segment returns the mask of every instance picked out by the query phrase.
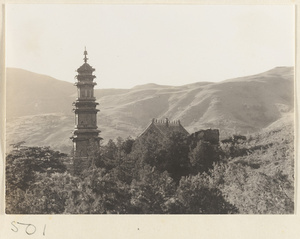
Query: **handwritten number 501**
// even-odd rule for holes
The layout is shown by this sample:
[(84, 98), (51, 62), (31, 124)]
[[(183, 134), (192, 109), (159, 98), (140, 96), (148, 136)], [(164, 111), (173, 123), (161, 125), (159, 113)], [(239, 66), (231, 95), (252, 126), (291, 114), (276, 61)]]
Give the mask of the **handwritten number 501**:
[[(10, 229), (14, 232), (18, 232), (19, 230), (18, 226), (16, 225), (20, 225), (25, 226), (25, 231), (27, 235), (33, 235), (36, 231), (36, 226), (35, 226), (32, 224), (23, 223), (14, 221), (13, 222), (12, 220), (11, 225), (14, 227)], [(46, 225), (45, 223), (43, 230), (43, 236), (45, 236), (46, 226)]]

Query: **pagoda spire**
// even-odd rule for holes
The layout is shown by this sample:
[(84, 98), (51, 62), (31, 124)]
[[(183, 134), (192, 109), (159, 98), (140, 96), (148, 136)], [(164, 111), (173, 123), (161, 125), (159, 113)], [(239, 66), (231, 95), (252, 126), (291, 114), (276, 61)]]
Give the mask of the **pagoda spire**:
[(86, 64), (88, 59), (87, 56), (88, 54), (85, 46), (84, 57), (85, 55), (84, 60), (84, 61)]

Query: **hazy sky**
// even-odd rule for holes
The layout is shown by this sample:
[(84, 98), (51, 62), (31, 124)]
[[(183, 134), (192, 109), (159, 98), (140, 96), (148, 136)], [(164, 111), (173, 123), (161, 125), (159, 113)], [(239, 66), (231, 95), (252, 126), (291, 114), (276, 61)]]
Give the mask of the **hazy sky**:
[(129, 88), (139, 84), (153, 83), (169, 85), (182, 85), (199, 81), (219, 81), (231, 78), (259, 73), (266, 71), (277, 66), (294, 66), (294, 10), (293, 6), (282, 5), (278, 6), (253, 6), (249, 5), (239, 6), (168, 5), (45, 5), (29, 4), (25, 5), (15, 4), (6, 6), (6, 67), (16, 67), (51, 76), (64, 81), (74, 82), (75, 71), (83, 62), (83, 50), (87, 47), (89, 62), (96, 69), (95, 73), (98, 84), (97, 88)]

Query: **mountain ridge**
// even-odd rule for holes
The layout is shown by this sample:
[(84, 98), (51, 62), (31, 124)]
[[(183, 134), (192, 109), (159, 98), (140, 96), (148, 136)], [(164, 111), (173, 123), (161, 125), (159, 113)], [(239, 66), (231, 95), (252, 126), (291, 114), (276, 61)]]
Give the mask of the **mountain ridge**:
[[(129, 136), (135, 137), (140, 134), (153, 118), (167, 118), (171, 120), (180, 119), (184, 127), (191, 133), (204, 128), (219, 128), (223, 137), (238, 132), (243, 134), (256, 132), (279, 120), (286, 115), (293, 112), (293, 90), (294, 72), (293, 67), (278, 67), (259, 74), (216, 82), (197, 82), (181, 86), (167, 86), (151, 83), (134, 87), (130, 89), (95, 89), (95, 95), (99, 104), (98, 126), (101, 131), (101, 135), (105, 140), (114, 139), (119, 136), (125, 138)], [(65, 152), (70, 150), (72, 144), (69, 138), (74, 127), (74, 116), (72, 112), (72, 103), (76, 97), (76, 88), (72, 83), (61, 81), (48, 76), (13, 68), (7, 68), (7, 143), (23, 140), (32, 145), (48, 145)]]

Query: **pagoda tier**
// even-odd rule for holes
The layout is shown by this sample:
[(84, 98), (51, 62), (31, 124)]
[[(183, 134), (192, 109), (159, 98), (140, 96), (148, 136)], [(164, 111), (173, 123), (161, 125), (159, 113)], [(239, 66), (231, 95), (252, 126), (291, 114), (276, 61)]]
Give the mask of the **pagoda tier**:
[(81, 82), (84, 83), (89, 83), (91, 82), (96, 85), (98, 83), (92, 82), (95, 77), (96, 79), (96, 76), (92, 75), (85, 74), (81, 72), (81, 75), (77, 75), (76, 78), (81, 84)]

